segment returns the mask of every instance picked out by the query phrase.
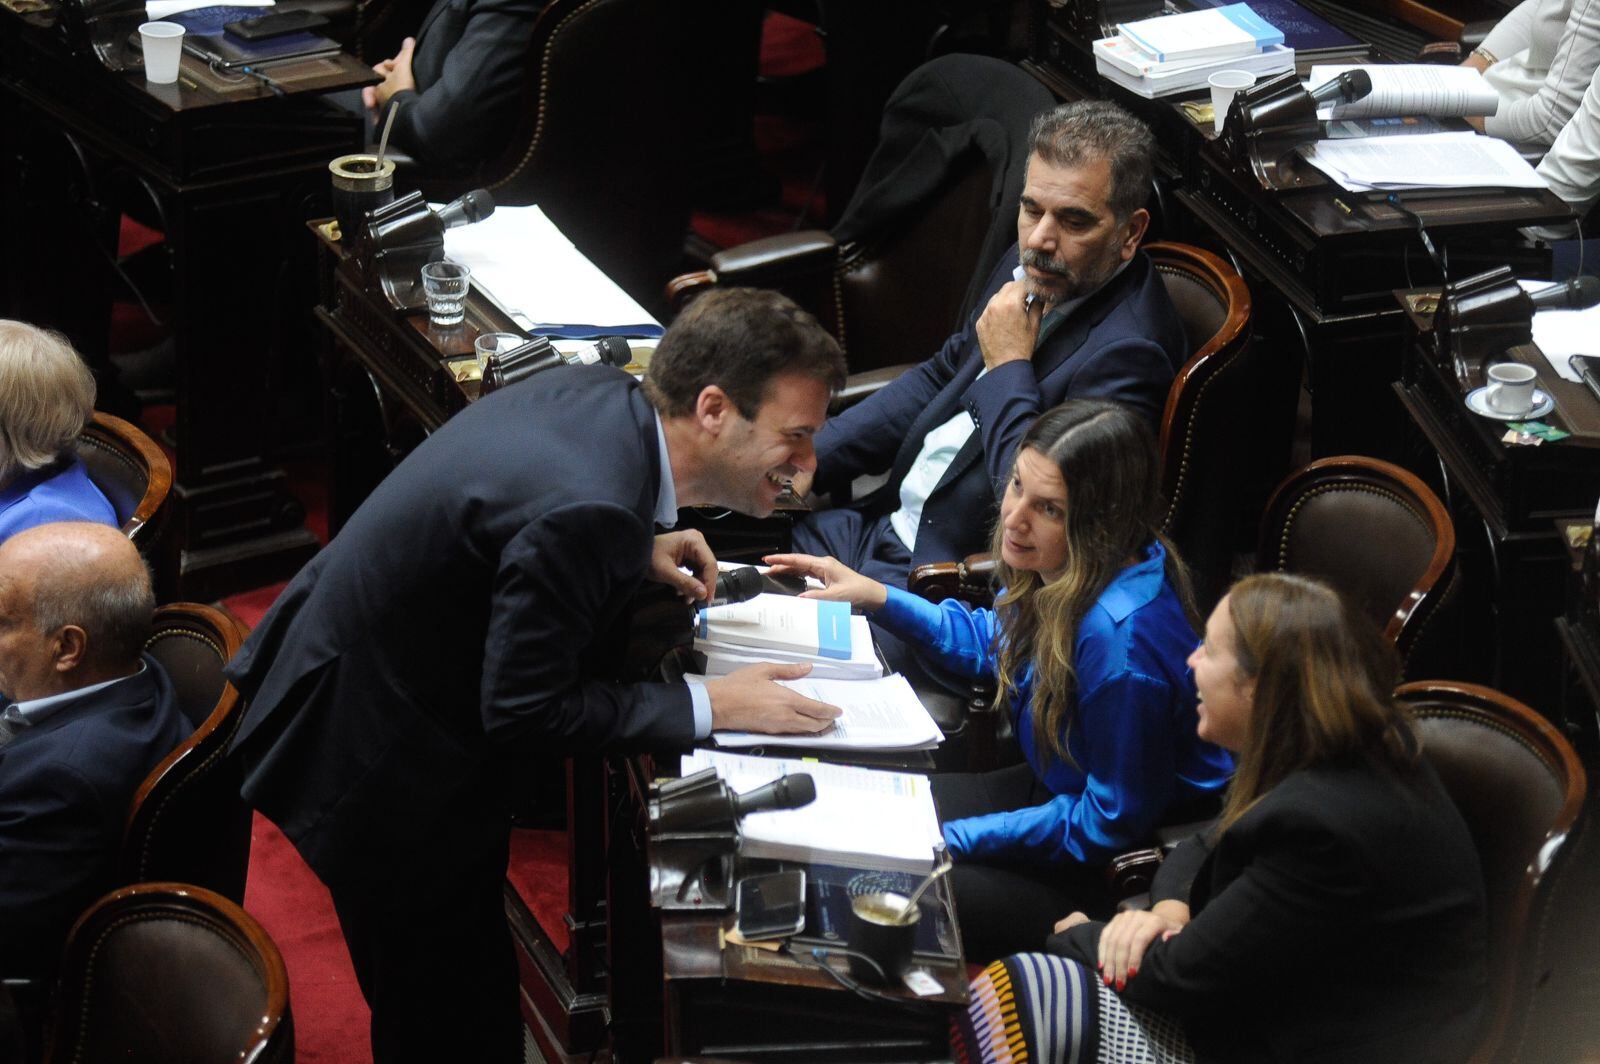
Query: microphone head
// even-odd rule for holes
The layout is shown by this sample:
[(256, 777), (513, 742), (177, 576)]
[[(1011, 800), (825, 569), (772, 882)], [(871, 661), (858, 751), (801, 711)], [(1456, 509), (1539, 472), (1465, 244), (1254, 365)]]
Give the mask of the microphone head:
[(816, 799), (816, 787), (813, 777), (807, 773), (788, 774), (783, 779), (785, 793), (782, 808), (798, 808), (809, 804)]
[(754, 597), (762, 592), (764, 585), (763, 574), (753, 566), (743, 566), (739, 568), (718, 572), (714, 599), (720, 604), (743, 602)]
[(595, 343), (594, 347), (599, 356), (602, 363), (620, 368), (625, 366), (632, 361), (631, 350), (625, 338), (614, 336), (602, 338)]
[(1600, 278), (1592, 275), (1581, 275), (1569, 282), (1572, 293), (1572, 299), (1571, 306), (1575, 309), (1586, 309), (1600, 304)]
[(1341, 83), (1341, 96), (1344, 102), (1352, 102), (1364, 98), (1372, 92), (1372, 81), (1368, 71), (1361, 69), (1342, 72), (1339, 79)]
[(486, 189), (474, 189), (461, 196), (458, 201), (468, 222), (478, 222), (491, 215), (496, 208), (492, 197)]

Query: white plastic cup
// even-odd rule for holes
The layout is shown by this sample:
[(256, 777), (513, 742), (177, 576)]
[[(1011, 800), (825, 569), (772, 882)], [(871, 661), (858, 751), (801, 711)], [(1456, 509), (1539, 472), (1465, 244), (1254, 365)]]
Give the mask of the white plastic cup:
[(1214, 115), (1214, 132), (1221, 134), (1227, 111), (1234, 96), (1239, 92), (1253, 86), (1257, 77), (1252, 72), (1237, 70), (1223, 70), (1213, 74), (1208, 78)]
[(1517, 362), (1504, 362), (1491, 366), (1487, 371), (1488, 383), (1484, 401), (1490, 409), (1507, 416), (1527, 414), (1533, 406), (1534, 395), (1537, 372), (1533, 367)]
[(170, 84), (177, 81), (185, 29), (181, 24), (163, 21), (144, 22), (139, 28), (143, 51), (146, 81), (156, 84)]

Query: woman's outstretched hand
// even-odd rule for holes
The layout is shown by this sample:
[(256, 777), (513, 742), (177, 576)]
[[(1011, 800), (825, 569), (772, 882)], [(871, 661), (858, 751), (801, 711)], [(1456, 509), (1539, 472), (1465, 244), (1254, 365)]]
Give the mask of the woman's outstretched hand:
[(813, 577), (823, 584), (823, 588), (807, 590), (799, 597), (845, 602), (868, 611), (876, 610), (885, 604), (888, 589), (882, 584), (858, 573), (831, 557), (819, 557), (803, 554), (772, 554), (762, 559), (778, 573)]

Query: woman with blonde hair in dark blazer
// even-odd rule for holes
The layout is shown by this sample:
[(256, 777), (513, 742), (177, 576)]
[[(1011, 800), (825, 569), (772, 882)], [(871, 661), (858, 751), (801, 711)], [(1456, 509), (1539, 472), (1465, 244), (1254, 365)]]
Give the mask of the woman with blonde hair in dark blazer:
[(1327, 586), (1304, 578), (1272, 573), (1245, 578), (1218, 604), (1190, 661), (1200, 696), (1199, 735), (1238, 753), (1238, 768), (1216, 828), (1183, 844), (1163, 863), (1152, 888), (1153, 907), (1099, 923), (1076, 912), (1060, 921), (1041, 954), (1022, 954), (995, 963), (974, 983), (973, 1006), (957, 1030), (968, 1060), (1014, 1060), (1023, 1046), (1030, 1061), (1082, 1060), (1280, 1062), (1460, 1061), (1470, 1048), (1486, 986), (1485, 886), (1471, 836), (1433, 770), (1419, 755), (1417, 732), (1392, 694), (1399, 667), (1393, 648)]

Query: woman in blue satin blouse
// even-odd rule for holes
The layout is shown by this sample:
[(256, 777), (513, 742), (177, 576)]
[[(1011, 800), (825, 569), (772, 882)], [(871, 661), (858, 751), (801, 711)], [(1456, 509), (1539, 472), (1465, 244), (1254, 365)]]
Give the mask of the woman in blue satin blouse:
[(1102, 400), (1070, 400), (1040, 416), (1018, 447), (993, 539), (1001, 589), (993, 610), (972, 608), (954, 599), (937, 604), (861, 576), (831, 558), (776, 554), (767, 560), (781, 569), (813, 576), (825, 585), (809, 596), (852, 602), (946, 670), (996, 683), (998, 701), (1011, 714), (1025, 762), (984, 774), (941, 774), (933, 779), (946, 844), (956, 863), (952, 880), (968, 959), (981, 961), (1038, 945), (1062, 911), (1103, 909), (1102, 866), (1115, 853), (1145, 843), (1158, 824), (1212, 813), (1232, 769), (1228, 753), (1196, 737), (1196, 694), (1186, 660), (1198, 641), (1184, 566), (1158, 531), (1158, 463), (1151, 431), (1137, 413)]

